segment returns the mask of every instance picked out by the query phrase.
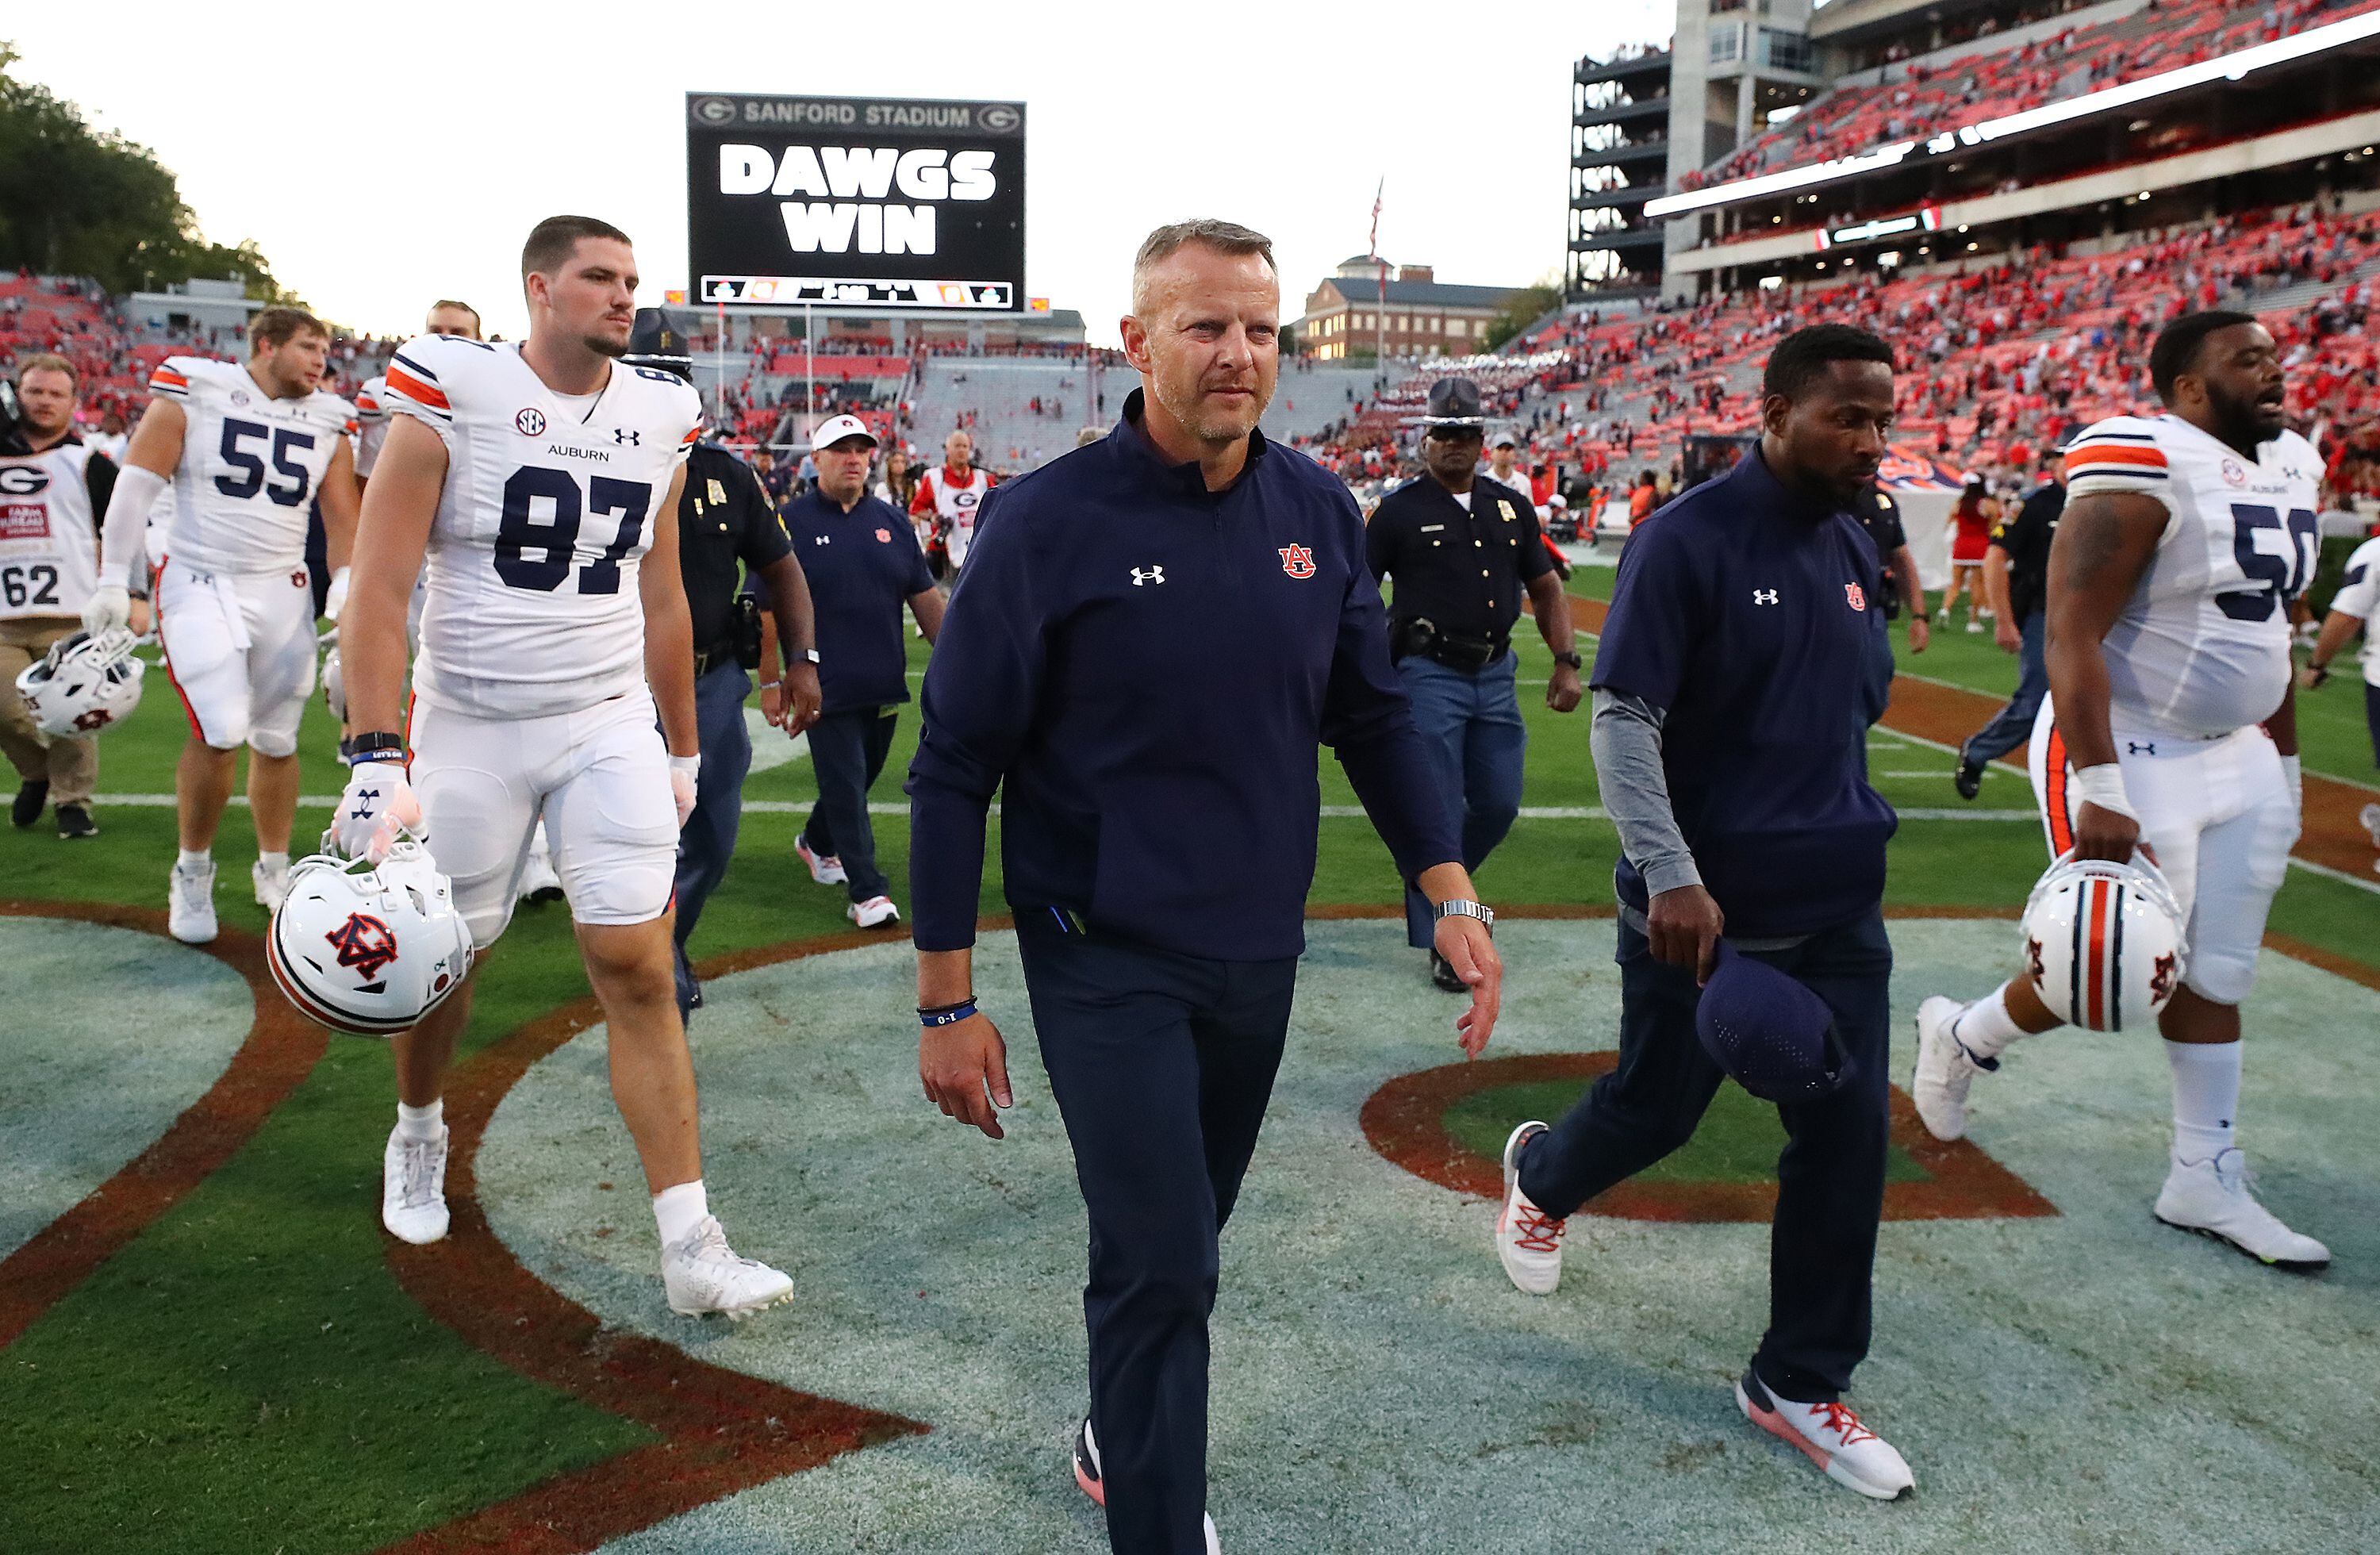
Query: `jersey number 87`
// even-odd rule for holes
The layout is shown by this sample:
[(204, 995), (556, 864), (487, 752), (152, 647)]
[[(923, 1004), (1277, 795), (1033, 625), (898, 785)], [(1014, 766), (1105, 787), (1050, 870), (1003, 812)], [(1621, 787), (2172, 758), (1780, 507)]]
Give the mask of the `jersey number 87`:
[(652, 492), (650, 484), (593, 476), (584, 495), (574, 474), (549, 467), (523, 466), (504, 484), (501, 519), (494, 548), (496, 571), (508, 587), (543, 592), (554, 592), (570, 574), (577, 537), (586, 512), (621, 516), (615, 537), (601, 556), (577, 571), (577, 593), (606, 596), (619, 592), (622, 562), (640, 539)]

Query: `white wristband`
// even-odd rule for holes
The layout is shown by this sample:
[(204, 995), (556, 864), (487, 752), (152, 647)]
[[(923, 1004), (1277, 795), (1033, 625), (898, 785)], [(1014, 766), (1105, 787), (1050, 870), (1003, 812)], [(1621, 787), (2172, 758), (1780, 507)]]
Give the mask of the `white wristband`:
[(674, 772), (683, 772), (691, 777), (698, 777), (701, 762), (701, 756), (698, 753), (690, 756), (668, 756), (669, 769)]
[(2137, 821), (2139, 818), (2129, 800), (2119, 766), (2112, 761), (2077, 770), (2073, 775), (2073, 790), (2079, 802), (2090, 804)]

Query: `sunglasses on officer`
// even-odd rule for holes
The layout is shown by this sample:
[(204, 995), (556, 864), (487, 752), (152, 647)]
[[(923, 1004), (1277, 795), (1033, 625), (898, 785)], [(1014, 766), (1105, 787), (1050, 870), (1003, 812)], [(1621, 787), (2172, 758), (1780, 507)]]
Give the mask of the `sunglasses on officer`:
[(1484, 430), (1476, 427), (1433, 427), (1427, 430), (1426, 437), (1430, 440), (1452, 443), (1478, 443), (1484, 440)]

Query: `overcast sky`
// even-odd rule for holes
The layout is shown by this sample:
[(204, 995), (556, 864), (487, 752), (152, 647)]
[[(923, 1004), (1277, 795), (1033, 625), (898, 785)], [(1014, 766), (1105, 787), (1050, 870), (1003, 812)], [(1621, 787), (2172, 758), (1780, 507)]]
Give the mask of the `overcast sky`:
[(516, 273), (519, 242), (536, 218), (568, 210), (611, 219), (636, 238), (646, 304), (686, 284), (685, 91), (1013, 99), (1027, 103), (1027, 292), (1083, 311), (1094, 343), (1113, 344), (1133, 248), (1150, 226), (1196, 214), (1239, 220), (1275, 238), (1288, 318), (1338, 260), (1365, 250), (1375, 185), (1387, 179), (1379, 250), (1393, 261), (1433, 263), (1441, 281), (1517, 285), (1557, 274), (1563, 249), (1570, 66), (1579, 55), (1670, 34), (1672, 7), (1648, 0), (1519, 0), (1466, 8), (1311, 4), (1179, 7), (1059, 5), (788, 6), (399, 4), (348, 8), (255, 0), (242, 5), (15, 6), (0, 30), (25, 56), (16, 68), (160, 155), (212, 241), (257, 240), (283, 280), (336, 322), (374, 333), (409, 333), (439, 294), (469, 299), (506, 335), (526, 327)]

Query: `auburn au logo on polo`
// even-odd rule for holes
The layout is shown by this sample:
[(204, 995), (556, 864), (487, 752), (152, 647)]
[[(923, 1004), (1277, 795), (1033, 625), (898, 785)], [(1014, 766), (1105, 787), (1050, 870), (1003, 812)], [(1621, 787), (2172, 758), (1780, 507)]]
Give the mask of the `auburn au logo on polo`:
[(1293, 578), (1305, 579), (1314, 577), (1317, 571), (1310, 547), (1293, 543), (1279, 549), (1284, 572)]

